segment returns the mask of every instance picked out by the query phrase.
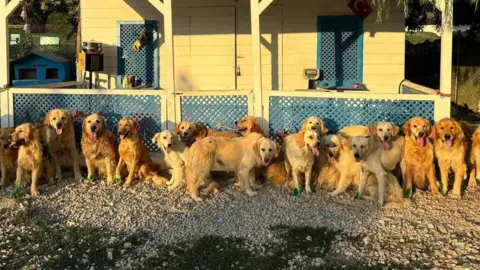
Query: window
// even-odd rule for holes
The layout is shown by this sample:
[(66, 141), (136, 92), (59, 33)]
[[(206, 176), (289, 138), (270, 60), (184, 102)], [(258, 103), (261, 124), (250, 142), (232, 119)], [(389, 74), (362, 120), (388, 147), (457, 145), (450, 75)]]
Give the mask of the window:
[(58, 79), (59, 77), (58, 73), (58, 69), (47, 68), (46, 71), (46, 77), (47, 81), (49, 79)]
[(353, 15), (347, 15), (345, 16), (319, 16), (317, 23), (317, 66), (321, 73), (318, 85), (323, 87), (346, 86), (350, 86), (355, 83), (361, 83), (363, 78), (363, 21), (361, 17)]
[(19, 76), (19, 80), (36, 80), (37, 78), (37, 70), (35, 69), (20, 69), (18, 70)]

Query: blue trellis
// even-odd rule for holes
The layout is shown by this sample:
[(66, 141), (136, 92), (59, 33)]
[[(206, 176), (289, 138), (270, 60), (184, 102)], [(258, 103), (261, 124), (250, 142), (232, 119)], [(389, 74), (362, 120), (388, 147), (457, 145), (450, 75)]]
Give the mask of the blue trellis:
[[(161, 97), (156, 95), (112, 95), (90, 94), (80, 94), (76, 95), (68, 94), (13, 94), (14, 118), (14, 125), (18, 125), (27, 122), (35, 124), (42, 122), (48, 111), (56, 108), (60, 108), (68, 110), (74, 114), (77, 112), (81, 112), (87, 115), (98, 112), (102, 112), (106, 119), (108, 129), (116, 134), (118, 120), (128, 116), (140, 122), (140, 135), (151, 152), (159, 152), (158, 148), (150, 142), (155, 133), (161, 131)], [(75, 120), (76, 143), (80, 142), (83, 117)]]

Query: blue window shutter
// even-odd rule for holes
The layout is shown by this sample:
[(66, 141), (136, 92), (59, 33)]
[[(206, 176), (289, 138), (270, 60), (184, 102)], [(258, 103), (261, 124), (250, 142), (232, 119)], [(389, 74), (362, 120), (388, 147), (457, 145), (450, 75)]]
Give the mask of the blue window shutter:
[(363, 21), (361, 17), (354, 15), (347, 15), (343, 16), (319, 16), (317, 22), (317, 67), (322, 72), (318, 84), (321, 86), (350, 86), (355, 83), (361, 83), (363, 79)]

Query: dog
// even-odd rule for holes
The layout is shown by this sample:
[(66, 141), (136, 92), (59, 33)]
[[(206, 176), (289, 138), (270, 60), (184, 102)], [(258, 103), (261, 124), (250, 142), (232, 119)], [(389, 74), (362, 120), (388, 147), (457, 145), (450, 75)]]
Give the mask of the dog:
[(310, 130), (316, 131), (320, 137), (322, 137), (326, 135), (328, 131), (323, 121), (317, 117), (313, 116), (310, 117), (304, 120), (301, 126), (301, 131)]
[(128, 175), (126, 181), (123, 186), (125, 189), (129, 187), (136, 175), (140, 179), (144, 179), (148, 183), (152, 180), (158, 187), (164, 184), (168, 181), (153, 171), (153, 165), (149, 151), (138, 135), (139, 125), (137, 121), (129, 117), (127, 117), (120, 120), (118, 124), (118, 133), (120, 137), (119, 152), (119, 161), (115, 173), (115, 178), (120, 182), (122, 168), (126, 165), (128, 171)]
[(342, 136), (343, 138), (348, 139), (355, 136), (370, 136), (370, 128), (366, 126), (356, 125), (351, 125), (353, 126), (348, 126), (341, 129), (338, 133), (338, 135)]
[(96, 114), (91, 114), (84, 119), (82, 125), (82, 134), (81, 141), (82, 151), (86, 162), (88, 173), (87, 180), (92, 180), (95, 172), (97, 169), (100, 176), (107, 178), (107, 184), (114, 184), (115, 171), (119, 157), (118, 150), (118, 142), (115, 136), (107, 128), (105, 119), (102, 115)]
[[(276, 187), (283, 187), (287, 183), (288, 177), (285, 167), (284, 162), (284, 156), (283, 151), (279, 151), (279, 156), (274, 158), (267, 167), (258, 167), (258, 175), (263, 177), (268, 183)], [(266, 133), (260, 126), (256, 120), (254, 116), (247, 116), (234, 122), (237, 128), (237, 131), (241, 133), (245, 137), (253, 133), (257, 133), (262, 135), (264, 137), (268, 138)]]
[(240, 135), (234, 132), (220, 132), (206, 127), (202, 124), (188, 121), (182, 121), (176, 126), (175, 134), (180, 136), (180, 139), (189, 147), (196, 141), (200, 140), (206, 137), (226, 137), (231, 138), (240, 137)]
[(403, 132), (405, 135), (405, 142), (404, 155), (401, 163), (402, 173), (404, 176), (404, 181), (405, 197), (411, 197), (412, 188), (413, 184), (417, 188), (425, 190), (430, 186), (430, 190), (435, 197), (441, 196), (435, 180), (434, 153), (434, 149), (433, 144), (428, 137), (429, 137), (432, 129), (430, 121), (422, 117), (415, 117), (408, 120), (402, 127)]
[(36, 197), (38, 194), (37, 188), (39, 183), (42, 178), (50, 183), (53, 181), (52, 175), (53, 173), (53, 169), (50, 163), (44, 158), (42, 145), (40, 141), (40, 135), (38, 130), (31, 124), (23, 124), (17, 127), (11, 135), (11, 147), (19, 148), (18, 153), (16, 180), (16, 184), (14, 189), (12, 192), (12, 197), (17, 197), (18, 188), (29, 180), (27, 173), (31, 173), (31, 196)]
[(14, 180), (15, 178), (16, 165), (18, 156), (18, 149), (10, 147), (11, 141), (11, 134), (16, 130), (13, 128), (0, 128), (0, 161), (1, 177), (0, 186), (4, 186), (8, 185), (10, 181)]
[(287, 171), (287, 174), (293, 178), (295, 189), (299, 191), (299, 179), (302, 173), (305, 175), (305, 192), (308, 194), (312, 193), (311, 184), (312, 173), (314, 162), (314, 157), (319, 156), (319, 152), (318, 148), (320, 145), (319, 137), (317, 132), (310, 130), (302, 131), (287, 136), (284, 141), (285, 161), (285, 167)]
[(470, 157), (470, 162), (472, 165), (472, 169), (470, 174), (469, 187), (469, 188), (473, 188), (476, 185), (480, 185), (480, 127), (477, 129), (472, 137), (472, 145)]
[(60, 109), (55, 109), (48, 112), (43, 122), (44, 127), (43, 130), (43, 140), (46, 144), (50, 155), (54, 164), (56, 178), (61, 181), (62, 177), (61, 168), (59, 158), (63, 155), (67, 154), (71, 156), (73, 161), (73, 167), (75, 178), (78, 182), (83, 179), (80, 171), (74, 131), (74, 126), (72, 114), (66, 110)]
[(373, 200), (376, 199), (379, 206), (387, 208), (397, 208), (407, 206), (408, 202), (403, 200), (403, 193), (397, 179), (390, 171), (385, 169), (382, 165), (382, 156), (385, 152), (382, 146), (376, 142), (375, 138), (370, 136), (355, 136), (347, 140), (352, 150), (356, 161), (360, 166), (360, 181), (357, 194), (354, 197), (354, 199), (364, 198)]
[(185, 166), (187, 161), (188, 153), (189, 148), (180, 140), (179, 136), (175, 134), (168, 130), (166, 130), (159, 133), (155, 134), (152, 139), (152, 143), (156, 144), (158, 148), (162, 150), (165, 156), (165, 160), (168, 166), (172, 168), (172, 176), (171, 180), (167, 182), (168, 190), (175, 190), (181, 187), (185, 184)]
[(467, 178), (467, 169), (466, 158), (472, 131), (470, 127), (462, 122), (460, 123), (450, 118), (444, 118), (435, 124), (430, 135), (434, 142), (434, 150), (440, 171), (441, 179), (440, 192), (447, 195), (448, 189), (448, 174), (451, 169), (455, 175), (454, 185), (451, 196), (455, 198), (461, 198), (461, 190), (462, 180)]
[(320, 187), (325, 186), (329, 189), (335, 189), (329, 194), (332, 196), (336, 196), (345, 192), (348, 187), (358, 188), (360, 180), (360, 165), (355, 161), (353, 152), (349, 146), (347, 139), (337, 135), (326, 135), (322, 140), (322, 147), (324, 148), (324, 152), (323, 156), (326, 156), (327, 161), (321, 162), (319, 175), (317, 181)]
[(279, 148), (277, 144), (257, 133), (253, 133), (245, 137), (232, 138), (220, 137), (208, 137), (194, 143), (189, 150), (186, 172), (187, 176), (187, 189), (189, 194), (193, 200), (198, 202), (202, 200), (198, 195), (198, 189), (202, 186), (207, 186), (207, 193), (213, 190), (217, 190), (217, 186), (210, 178), (210, 173), (213, 169), (221, 171), (233, 171), (237, 173), (239, 180), (241, 189), (246, 191), (247, 195), (252, 196), (257, 195), (251, 188), (255, 188), (254, 177), (254, 168), (261, 166), (268, 166), (275, 156), (278, 156)]

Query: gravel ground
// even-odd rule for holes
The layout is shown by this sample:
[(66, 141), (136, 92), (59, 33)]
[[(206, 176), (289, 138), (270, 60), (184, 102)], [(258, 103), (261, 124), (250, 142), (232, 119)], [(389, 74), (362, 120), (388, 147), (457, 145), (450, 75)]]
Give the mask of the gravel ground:
[(332, 199), (324, 190), (311, 195), (293, 196), (286, 190), (264, 187), (256, 197), (250, 197), (232, 188), (232, 179), (223, 181), (221, 192), (212, 195), (200, 204), (194, 204), (183, 190), (173, 193), (144, 184), (138, 184), (127, 190), (120, 187), (76, 182), (70, 178), (50, 186), (41, 186), (39, 198), (28, 197), (29, 188), (22, 189), (19, 201), (7, 199), (11, 187), (0, 191), (0, 269), (120, 269), (387, 269), (480, 269), (479, 239), (480, 232), (479, 191), (469, 192), (461, 201), (447, 197), (436, 199), (427, 193), (415, 192), (410, 209), (388, 210), (378, 208), (373, 201), (352, 201), (353, 191)]

